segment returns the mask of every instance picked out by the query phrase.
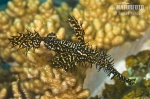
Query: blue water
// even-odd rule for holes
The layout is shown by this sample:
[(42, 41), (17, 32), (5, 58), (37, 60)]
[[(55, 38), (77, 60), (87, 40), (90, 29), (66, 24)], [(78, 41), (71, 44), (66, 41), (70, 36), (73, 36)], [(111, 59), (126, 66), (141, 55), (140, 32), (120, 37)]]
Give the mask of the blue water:
[(0, 57), (0, 67), (6, 71), (9, 71), (10, 67), (10, 65), (2, 59)]
[(0, 6), (3, 5), (7, 4), (8, 1), (11, 1), (9, 0), (0, 0)]
[[(75, 7), (78, 2), (78, 0), (53, 0), (54, 5), (56, 6), (60, 6), (62, 2), (66, 2), (69, 6)], [(6, 8), (7, 6), (7, 2), (9, 1), (13, 1), (11, 0), (0, 0), (0, 10), (2, 10)], [(40, 0), (41, 2), (45, 2), (47, 0)]]
[(66, 2), (69, 6), (74, 7), (75, 7), (79, 0), (53, 0), (55, 6), (60, 6), (62, 2)]
[(4, 10), (7, 6), (7, 2), (12, 0), (0, 0), (0, 10)]

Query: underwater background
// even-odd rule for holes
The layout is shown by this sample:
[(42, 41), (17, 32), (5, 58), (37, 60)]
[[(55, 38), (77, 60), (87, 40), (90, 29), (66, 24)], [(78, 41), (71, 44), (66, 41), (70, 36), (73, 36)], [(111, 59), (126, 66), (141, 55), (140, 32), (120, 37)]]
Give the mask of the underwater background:
[[(149, 29), (150, 19), (150, 1), (142, 0), (132, 1), (134, 0), (0, 0), (0, 99), (134, 99), (150, 99), (150, 76), (149, 71), (150, 61), (150, 43), (149, 39), (150, 35)], [(112, 80), (101, 70), (99, 73), (94, 64), (91, 69), (89, 64), (85, 67), (80, 64), (78, 64), (77, 68), (71, 72), (67, 72), (62, 68), (53, 68), (50, 64), (46, 63), (55, 56), (56, 53), (45, 48), (42, 42), (39, 49), (31, 49), (26, 53), (26, 49), (19, 49), (17, 46), (12, 48), (12, 44), (7, 39), (18, 35), (18, 33), (27, 33), (27, 29), (32, 32), (36, 31), (39, 32), (40, 36), (45, 37), (48, 33), (52, 32), (56, 33), (58, 38), (61, 40), (69, 40), (77, 42), (74, 32), (67, 22), (68, 18), (68, 14), (74, 16), (78, 21), (82, 23), (82, 26), (85, 32), (84, 39), (94, 50), (97, 45), (97, 49), (105, 49), (111, 56), (114, 60), (114, 67), (125, 76), (131, 78), (136, 78), (136, 85), (132, 86), (129, 86), (125, 83), (117, 79)], [(118, 8), (121, 5), (125, 5), (125, 3), (132, 5), (138, 5), (145, 8), (138, 8), (134, 10)]]

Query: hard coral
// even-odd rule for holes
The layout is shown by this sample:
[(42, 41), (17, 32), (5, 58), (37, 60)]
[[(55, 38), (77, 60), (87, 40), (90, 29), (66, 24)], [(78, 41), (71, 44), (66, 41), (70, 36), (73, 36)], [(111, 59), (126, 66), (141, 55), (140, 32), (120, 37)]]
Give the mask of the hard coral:
[[(77, 73), (73, 73), (75, 74), (65, 72), (63, 69), (57, 69), (53, 68), (49, 65), (47, 64), (43, 64), (47, 62), (45, 62), (39, 61), (38, 63), (39, 58), (35, 58), (35, 57), (30, 60), (36, 62), (37, 64), (33, 66), (25, 66), (23, 67), (19, 66), (15, 66), (11, 68), (11, 72), (16, 74), (19, 75), (21, 82), (22, 87), (26, 90), (27, 93), (32, 93), (32, 96), (36, 97), (37, 96), (41, 97), (41, 99), (50, 98), (58, 99), (67, 98), (80, 99), (87, 98), (89, 95), (89, 90), (83, 90), (83, 85), (82, 87), (83, 80), (79, 80), (84, 78), (86, 76), (82, 75), (77, 75)], [(79, 77), (77, 81), (77, 79), (76, 76)], [(29, 57), (31, 57), (35, 55), (30, 56), (29, 54)], [(41, 58), (43, 58), (42, 56)], [(43, 63), (40, 63), (41, 62)]]
[[(32, 49), (25, 56), (25, 50), (19, 50), (19, 51), (15, 48), (9, 49), (12, 47), (9, 43), (7, 38), (12, 37), (10, 36), (18, 35), (17, 32), (25, 32), (27, 28), (32, 32), (35, 30), (40, 33), (41, 36), (45, 36), (50, 32), (55, 32), (59, 39), (69, 38), (69, 33), (65, 34), (66, 29), (69, 31), (71, 31), (65, 23), (67, 19), (68, 14), (71, 13), (77, 18), (75, 19), (81, 20), (83, 28), (85, 31), (85, 37), (86, 42), (89, 41), (90, 45), (96, 46), (107, 49), (121, 44), (128, 39), (126, 38), (135, 39), (141, 37), (150, 22), (145, 20), (150, 20), (149, 9), (141, 9), (137, 12), (144, 14), (139, 16), (132, 15), (128, 16), (119, 14), (117, 12), (113, 7), (120, 2), (117, 0), (111, 0), (107, 1), (103, 0), (80, 0), (80, 2), (71, 12), (71, 8), (66, 3), (62, 3), (61, 7), (54, 7), (52, 0), (47, 0), (42, 3), (38, 0), (13, 0), (8, 2), (8, 8), (4, 11), (0, 11), (0, 52), (0, 56), (5, 60), (9, 62), (15, 62), (18, 66), (11, 67), (11, 71), (15, 77), (10, 77), (14, 79), (6, 84), (12, 86), (12, 90), (11, 94), (13, 93), (12, 97), (17, 98), (23, 97), (32, 98), (32, 99), (36, 96), (46, 99), (53, 98), (70, 98), (81, 99), (89, 97), (89, 90), (82, 90), (84, 75), (81, 76), (82, 72), (72, 74), (64, 72), (64, 70), (51, 68), (48, 63), (48, 59), (52, 59), (55, 53), (47, 50), (43, 46), (41, 43), (42, 48), (36, 49), (35, 50), (34, 54)], [(8, 88), (0, 88), (0, 97), (5, 98), (9, 93)], [(143, 4), (145, 7), (149, 7), (150, 1), (139, 0), (139, 4)], [(124, 0), (124, 1), (133, 3), (129, 0), (128, 0)], [(1, 86), (5, 85), (2, 82)]]
[[(67, 73), (64, 71), (65, 70), (52, 68), (50, 64), (49, 65), (49, 60), (52, 59), (55, 53), (45, 49), (42, 43), (41, 45), (42, 47), (38, 49), (32, 50), (31, 50), (26, 53), (25, 50), (19, 50), (18, 52), (17, 48), (11, 48), (11, 46), (8, 41), (8, 38), (12, 36), (18, 35), (17, 31), (18, 32), (24, 33), (27, 29), (33, 32), (35, 30), (40, 33), (41, 36), (44, 36), (51, 32), (55, 32), (56, 33), (58, 38), (60, 39), (64, 39), (65, 37), (65, 28), (61, 26), (61, 18), (63, 19), (65, 18), (60, 17), (59, 13), (58, 8), (54, 7), (52, 0), (45, 0), (47, 1), (41, 3), (39, 0), (13, 0), (8, 2), (8, 7), (5, 11), (1, 11), (0, 14), (1, 20), (0, 22), (2, 26), (0, 28), (0, 41), (2, 41), (0, 44), (0, 52), (1, 50), (0, 56), (5, 60), (8, 62), (12, 62), (16, 64), (14, 66), (12, 63), (9, 73), (13, 75), (13, 80), (8, 83), (10, 87), (9, 89), (4, 87), (5, 84), (0, 84), (3, 86), (0, 90), (1, 95), (0, 96), (2, 98), (27, 98), (32, 99), (36, 97), (47, 99), (45, 98), (52, 98), (56, 99), (61, 98), (59, 99), (65, 98), (80, 99), (87, 98), (89, 95), (89, 90), (84, 90), (83, 87), (83, 79), (85, 78), (85, 74), (84, 72), (82, 76), (81, 74), (83, 73)], [(68, 12), (70, 11), (69, 9)]]
[[(58, 30), (58, 37), (63, 38), (64, 38), (65, 29), (62, 27), (60, 27), (60, 19), (55, 9), (51, 0), (44, 1), (41, 5), (39, 0), (34, 1), (32, 0), (27, 1), (23, 0), (22, 1), (14, 0), (8, 2), (8, 8), (4, 11), (1, 12), (0, 15), (2, 22), (1, 20), (2, 27), (1, 25), (0, 41), (3, 40), (0, 44), (1, 46), (1, 57), (6, 60), (9, 60), (14, 57), (16, 58), (16, 56), (23, 57), (18, 55), (17, 54), (16, 49), (11, 49), (10, 51), (11, 46), (7, 44), (9, 43), (7, 39), (7, 38), (17, 34), (17, 32), (23, 32), (27, 30), (25, 29), (31, 30), (32, 32), (35, 30), (39, 32), (41, 36), (43, 36), (50, 32), (56, 32), (56, 34)], [(18, 51), (22, 53), (23, 52), (24, 54), (24, 51)], [(17, 13), (15, 9), (19, 9), (17, 11)], [(18, 13), (22, 13), (23, 11), (23, 15)], [(22, 58), (18, 58), (18, 60), (20, 59)], [(16, 51), (16, 54), (13, 54), (15, 53)], [(31, 5), (32, 3), (32, 7)]]
[[(136, 39), (144, 35), (145, 31), (147, 28), (147, 26), (150, 22), (145, 20), (147, 20), (150, 18), (148, 13), (146, 12), (149, 12), (149, 9), (140, 9), (136, 11), (130, 12), (130, 10), (128, 10), (125, 12), (130, 14), (129, 15), (121, 14), (124, 13), (124, 12), (117, 9), (117, 7), (120, 3), (120, 1), (116, 0), (108, 0), (110, 1), (102, 0), (80, 0), (80, 3), (74, 8), (72, 13), (75, 17), (77, 19), (82, 21), (83, 23), (83, 28), (85, 31), (85, 40), (93, 45), (97, 45), (99, 48), (103, 48), (108, 49), (114, 46), (120, 45), (121, 44), (127, 40), (129, 39), (132, 40)], [(145, 3), (144, 1), (140, 0), (139, 1), (139, 5), (145, 4), (144, 5), (145, 8), (149, 6), (149, 2)], [(123, 0), (124, 2), (128, 2), (134, 5), (138, 3), (138, 1), (134, 2), (130, 0)], [(138, 15), (134, 14), (136, 13), (140, 15)]]

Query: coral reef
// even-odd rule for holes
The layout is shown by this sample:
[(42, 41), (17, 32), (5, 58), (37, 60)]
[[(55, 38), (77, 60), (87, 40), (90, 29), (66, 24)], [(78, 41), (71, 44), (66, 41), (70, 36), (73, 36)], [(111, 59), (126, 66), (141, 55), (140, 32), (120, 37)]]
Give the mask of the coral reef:
[[(47, 64), (42, 64), (36, 64), (36, 66), (31, 66), (29, 65), (25, 67), (19, 66), (14, 66), (10, 68), (10, 72), (7, 72), (0, 68), (0, 75), (1, 73), (0, 82), (0, 98), (3, 99), (7, 98), (28, 99), (35, 99), (33, 98), (38, 97), (41, 99), (51, 99), (49, 98), (56, 99), (64, 99), (62, 98), (70, 99), (68, 98), (77, 99), (83, 99), (88, 97), (89, 95), (89, 90), (82, 90), (83, 86), (82, 84), (85, 77), (85, 73), (78, 72), (70, 73), (65, 72), (63, 69), (57, 69), (53, 68)], [(39, 59), (38, 57), (37, 61), (35, 57), (34, 56), (34, 61), (37, 63), (38, 63)], [(31, 61), (29, 62), (33, 61), (31, 57)]]
[[(52, 68), (49, 64), (45, 64), (48, 62), (46, 62), (44, 57), (40, 56), (37, 58), (36, 59), (37, 55), (35, 55), (35, 53), (29, 51), (28, 53), (30, 53), (28, 56), (30, 62), (36, 63), (36, 65), (32, 66), (23, 66), (25, 67), (17, 66), (13, 66), (10, 71), (15, 74), (19, 76), (20, 81), (20, 85), (23, 91), (24, 91), (25, 97), (29, 98), (27, 97), (40, 97), (40, 99), (64, 99), (62, 98), (70, 99), (68, 98), (77, 99), (83, 99), (88, 97), (89, 95), (89, 90), (84, 90), (82, 89), (83, 85), (82, 84), (85, 77), (84, 73), (82, 74), (74, 72), (76, 73), (74, 73), (64, 72), (66, 71), (62, 69), (58, 69)], [(23, 96), (22, 94), (19, 95)], [(16, 91), (18, 89), (17, 87)], [(42, 58), (39, 58), (40, 57)]]
[[(83, 89), (83, 81), (85, 77), (85, 69), (81, 70), (80, 72), (68, 73), (66, 72), (62, 69), (58, 69), (52, 68), (50, 64), (49, 65), (49, 60), (52, 59), (55, 53), (46, 49), (43, 45), (42, 43), (41, 45), (42, 47), (38, 49), (33, 49), (29, 51), (26, 54), (26, 50), (20, 50), (19, 51), (17, 47), (12, 48), (11, 44), (9, 44), (8, 38), (19, 34), (16, 32), (25, 32), (26, 34), (26, 29), (27, 29), (33, 32), (35, 30), (39, 32), (41, 36), (43, 36), (47, 35), (47, 33), (51, 32), (55, 32), (60, 40), (65, 38), (65, 28), (61, 27), (61, 23), (60, 22), (61, 18), (58, 13), (59, 13), (58, 9), (60, 8), (54, 8), (52, 0), (45, 0), (47, 1), (41, 3), (39, 0), (14, 0), (8, 2), (8, 7), (5, 11), (1, 11), (0, 14), (1, 19), (0, 36), (0, 51), (1, 51), (0, 55), (2, 59), (8, 62), (12, 63), (10, 69), (8, 73), (10, 78), (14, 80), (6, 81), (1, 83), (0, 93), (2, 93), (0, 97), (3, 98), (15, 98), (26, 99), (24, 98), (31, 99), (35, 98), (48, 99), (52, 98), (55, 99), (60, 99), (64, 98), (69, 99), (83, 99), (88, 97), (90, 93), (89, 90)], [(60, 7), (63, 9), (63, 6)]]
[[(73, 10), (68, 4), (63, 2), (60, 7), (55, 7), (52, 0), (45, 0), (44, 2), (40, 2), (40, 0), (13, 0), (8, 2), (6, 10), (0, 11), (0, 57), (4, 60), (11, 63), (16, 63), (11, 65), (9, 72), (4, 70), (0, 68), (1, 72), (0, 93), (0, 98), (21, 98), (25, 97), (31, 99), (35, 97), (46, 99), (52, 98), (63, 99), (61, 98), (80, 99), (87, 98), (89, 95), (89, 90), (82, 89), (83, 85), (83, 81), (85, 77), (85, 69), (80, 68), (80, 72), (76, 71), (75, 73), (66, 73), (64, 70), (51, 68), (51, 64), (48, 64), (49, 59), (52, 59), (55, 53), (46, 49), (42, 43), (40, 48), (34, 50), (30, 50), (26, 55), (26, 50), (18, 50), (18, 48), (11, 48), (11, 44), (9, 44), (8, 38), (19, 34), (16, 32), (21, 32), (26, 33), (26, 28), (32, 32), (35, 30), (40, 33), (41, 36), (46, 36), (50, 32), (56, 32), (58, 39), (69, 39), (72, 35), (72, 40), (77, 41), (72, 34), (71, 30), (66, 23), (67, 17), (70, 13), (75, 16), (75, 18), (83, 22), (83, 28), (85, 31), (85, 42), (89, 41), (89, 44), (93, 46), (98, 46), (99, 48), (103, 48), (108, 49), (114, 46), (121, 44), (125, 41), (129, 39), (136, 39), (142, 36), (148, 25), (150, 21), (149, 9), (141, 9), (137, 12), (143, 14), (138, 16), (134, 15), (124, 15), (118, 14), (117, 10), (113, 9), (119, 3), (119, 0), (90, 0), (80, 0), (78, 5)], [(135, 3), (142, 4), (146, 7), (149, 7), (150, 1), (143, 0), (139, 0)], [(135, 1), (127, 0), (123, 0), (134, 4)], [(2, 78), (7, 77), (8, 79)]]
[(126, 66), (128, 70), (123, 72), (123, 74), (132, 77), (136, 78), (136, 83), (135, 85), (131, 87), (126, 85), (127, 84), (122, 83), (116, 79), (115, 80), (115, 85), (105, 84), (105, 88), (102, 93), (102, 95), (101, 97), (95, 96), (97, 97), (93, 97), (90, 99), (101, 99), (102, 97), (108, 99), (130, 99), (134, 98), (137, 99), (149, 99), (150, 95), (149, 91), (150, 87), (150, 72), (149, 74), (150, 68), (150, 50), (147, 50), (140, 52), (136, 55), (132, 55), (126, 58)]
[[(150, 3), (149, 1), (137, 0), (136, 2), (131, 0), (122, 0), (123, 3), (123, 1), (133, 5), (135, 4), (142, 5), (146, 8), (144, 9), (139, 9), (135, 11), (133, 10), (125, 10), (125, 11), (117, 9), (117, 7), (121, 2), (118, 0), (80, 0), (78, 5), (74, 8), (72, 13), (75, 17), (77, 20), (81, 20), (83, 23), (83, 28), (85, 31), (85, 40), (95, 46), (95, 45), (99, 47), (99, 48), (103, 48), (108, 49), (114, 46), (120, 45), (121, 44), (127, 40), (133, 40), (138, 38), (144, 35), (145, 32), (144, 32), (147, 28), (148, 24), (150, 24), (150, 22), (146, 20), (150, 19), (149, 14), (149, 9), (146, 9), (149, 7)], [(126, 16), (126, 13), (130, 13), (128, 14)], [(122, 13), (127, 12), (124, 14)]]

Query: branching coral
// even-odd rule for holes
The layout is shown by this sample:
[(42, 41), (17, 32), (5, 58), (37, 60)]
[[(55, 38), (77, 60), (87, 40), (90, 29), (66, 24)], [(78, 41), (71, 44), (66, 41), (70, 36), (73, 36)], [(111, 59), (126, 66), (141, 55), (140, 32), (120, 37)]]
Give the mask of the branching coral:
[[(4, 11), (0, 13), (0, 16), (2, 20), (1, 23), (2, 27), (1, 25), (0, 41), (3, 41), (0, 43), (1, 47), (1, 57), (6, 60), (10, 60), (12, 57), (14, 61), (16, 57), (17, 59), (18, 61), (22, 58), (17, 58), (18, 57), (24, 57), (24, 55), (23, 56), (19, 56), (18, 54), (23, 52), (24, 53), (24, 51), (22, 51), (16, 52), (16, 49), (11, 49), (10, 51), (11, 46), (7, 44), (9, 43), (7, 39), (7, 38), (12, 36), (14, 35), (18, 35), (17, 32), (22, 32), (27, 30), (25, 29), (31, 30), (32, 32), (35, 30), (41, 33), (39, 34), (42, 36), (43, 36), (50, 32), (56, 32), (60, 38), (64, 38), (65, 30), (63, 27), (60, 27), (60, 19), (54, 7), (53, 6), (53, 2), (50, 0), (45, 1), (44, 3), (40, 4), (40, 1), (36, 0), (36, 1), (29, 0), (29, 1), (22, 0), (22, 1), (15, 0), (13, 1), (8, 2), (8, 7), (4, 13)], [(19, 14), (18, 16), (18, 13), (21, 13), (24, 12), (24, 14)], [(16, 9), (18, 9), (16, 14), (15, 8)], [(24, 61), (26, 60), (25, 58)], [(32, 3), (32, 7), (31, 5)]]
[[(0, 98), (7, 98), (8, 94), (11, 94), (10, 97), (19, 98), (25, 96), (32, 99), (36, 96), (42, 98), (46, 99), (53, 98), (71, 98), (69, 99), (77, 98), (81, 99), (89, 97), (89, 90), (82, 90), (83, 82), (84, 77), (85, 79), (84, 70), (83, 74), (80, 72), (76, 72), (72, 74), (64, 72), (64, 70), (51, 68), (51, 64), (48, 64), (48, 59), (52, 59), (55, 53), (48, 50), (44, 48), (43, 43), (41, 48), (29, 51), (26, 56), (25, 50), (17, 50), (17, 48), (11, 48), (11, 45), (9, 43), (8, 38), (15, 35), (18, 35), (17, 32), (26, 32), (26, 28), (32, 32), (35, 30), (39, 32), (41, 36), (46, 36), (50, 32), (55, 32), (60, 40), (61, 39), (69, 38), (71, 33), (65, 31), (72, 31), (68, 27), (65, 22), (69, 13), (71, 13), (79, 20), (83, 23), (83, 28), (85, 31), (85, 37), (86, 42), (89, 41), (90, 45), (108, 49), (109, 48), (123, 43), (127, 38), (134, 39), (138, 38), (143, 35), (145, 30), (150, 22), (148, 21), (150, 17), (149, 13), (149, 9), (139, 10), (138, 12), (143, 14), (139, 16), (129, 15), (131, 16), (121, 15), (117, 14), (117, 10), (113, 9), (119, 2), (118, 0), (111, 0), (107, 1), (103, 0), (102, 1), (98, 0), (80, 0), (80, 3), (71, 11), (71, 7), (65, 3), (64, 3), (59, 7), (56, 8), (53, 4), (52, 0), (47, 0), (44, 2), (40, 2), (40, 0), (13, 0), (8, 2), (8, 7), (5, 11), (1, 11), (0, 14), (0, 56), (5, 60), (9, 62), (14, 62), (17, 64), (13, 67), (11, 67), (12, 76), (9, 77), (13, 80), (1, 84), (0, 91)], [(145, 7), (149, 7), (150, 2), (143, 0), (139, 0), (139, 4), (143, 4)], [(10, 93), (8, 90), (12, 85), (12, 90)], [(124, 1), (132, 3), (132, 2), (128, 0), (124, 0)], [(74, 37), (71, 38), (75, 41)], [(8, 86), (10, 87), (5, 87), (5, 85)]]
[[(82, 21), (83, 23), (83, 27), (85, 31), (85, 40), (88, 41), (92, 44), (90, 45), (97, 45), (98, 47), (107, 49), (113, 47), (111, 46), (116, 46), (121, 44), (125, 41), (129, 39), (132, 40), (136, 39), (144, 35), (144, 31), (146, 30), (147, 26), (149, 23), (149, 21), (145, 21), (149, 19), (149, 9), (147, 9), (145, 8), (149, 6), (149, 1), (145, 2), (141, 0), (139, 0), (140, 3), (138, 4), (140, 5), (144, 4), (145, 9), (139, 9), (139, 10), (135, 12), (133, 9), (131, 12), (126, 12), (132, 14), (126, 15), (121, 14), (125, 11), (121, 10), (121, 11), (117, 9), (117, 7), (121, 2), (117, 0), (108, 0), (110, 1), (102, 0), (80, 0), (80, 3), (78, 4), (76, 8), (74, 8), (72, 13), (77, 19)], [(134, 2), (130, 0), (121, 0), (127, 2), (128, 2), (133, 5), (139, 3), (137, 2), (139, 1)], [(138, 13), (140, 15), (136, 15), (132, 13)]]
[[(77, 76), (81, 79), (77, 80), (73, 73), (67, 73), (62, 69), (57, 69), (53, 68), (47, 64), (37, 64), (36, 66), (24, 67), (16, 66), (11, 68), (11, 72), (14, 73), (18, 74), (20, 78), (22, 87), (26, 90), (26, 93), (31, 93), (29, 94), (33, 96), (31, 97), (35, 97), (37, 96), (41, 97), (41, 99), (51, 98), (56, 99), (68, 98), (79, 99), (87, 98), (89, 95), (89, 90), (83, 90), (82, 87), (83, 80), (82, 80), (85, 76), (86, 75), (79, 76), (81, 77)], [(37, 62), (36, 58), (33, 59)], [(32, 59), (31, 61), (33, 61)], [(28, 97), (27, 95), (26, 97)], [(30, 55), (29, 56), (30, 58)]]
[[(57, 12), (59, 11), (53, 6), (52, 0), (47, 0), (41, 4), (39, 0), (15, 0), (8, 2), (8, 8), (0, 13), (1, 20), (0, 37), (0, 41), (4, 41), (0, 43), (1, 48), (0, 49), (1, 52), (0, 55), (3, 59), (9, 62), (15, 62), (16, 65), (11, 65), (10, 72), (8, 72), (14, 76), (13, 80), (8, 82), (7, 86), (9, 85), (10, 87), (5, 88), (3, 83), (3, 88), (0, 88), (0, 93), (4, 93), (0, 97), (4, 98), (8, 97), (13, 98), (23, 98), (25, 97), (31, 99), (38, 97), (44, 99), (48, 98), (60, 99), (65, 98), (80, 99), (87, 98), (89, 95), (89, 90), (84, 90), (83, 87), (83, 80), (85, 77), (85, 69), (81, 72), (70, 73), (66, 73), (64, 70), (52, 68), (50, 64), (49, 65), (49, 60), (53, 58), (53, 56), (55, 53), (45, 49), (42, 43), (41, 45), (42, 47), (38, 49), (32, 50), (25, 54), (25, 50), (17, 50), (17, 46), (16, 48), (11, 48), (11, 46), (8, 41), (8, 38), (15, 35), (18, 35), (17, 32), (25, 32), (26, 30), (27, 29), (33, 32), (35, 30), (39, 32), (41, 36), (45, 36), (46, 34), (50, 32), (54, 32), (57, 34), (58, 38), (63, 39), (65, 38), (65, 28), (61, 27), (60, 18)], [(12, 78), (11, 75), (10, 78)]]

